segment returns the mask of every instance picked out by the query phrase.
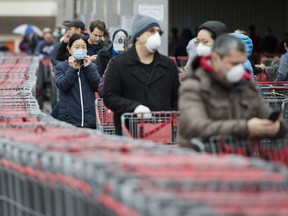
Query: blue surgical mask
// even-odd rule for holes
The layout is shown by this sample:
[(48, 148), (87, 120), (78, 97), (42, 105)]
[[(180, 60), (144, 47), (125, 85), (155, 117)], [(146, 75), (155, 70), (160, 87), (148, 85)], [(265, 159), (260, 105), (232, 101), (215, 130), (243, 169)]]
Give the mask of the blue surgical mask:
[(85, 59), (83, 58), (87, 55), (87, 51), (83, 49), (76, 49), (75, 51), (74, 49), (73, 56), (76, 60), (80, 60)]

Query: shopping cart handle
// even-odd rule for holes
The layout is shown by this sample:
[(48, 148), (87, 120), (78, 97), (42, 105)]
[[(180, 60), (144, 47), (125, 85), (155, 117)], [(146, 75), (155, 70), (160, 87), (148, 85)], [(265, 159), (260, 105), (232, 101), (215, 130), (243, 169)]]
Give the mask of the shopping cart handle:
[(195, 151), (197, 147), (197, 151), (200, 152), (204, 153), (205, 151), (205, 146), (202, 140), (200, 139), (202, 138), (192, 138), (190, 142), (193, 146), (193, 148)]

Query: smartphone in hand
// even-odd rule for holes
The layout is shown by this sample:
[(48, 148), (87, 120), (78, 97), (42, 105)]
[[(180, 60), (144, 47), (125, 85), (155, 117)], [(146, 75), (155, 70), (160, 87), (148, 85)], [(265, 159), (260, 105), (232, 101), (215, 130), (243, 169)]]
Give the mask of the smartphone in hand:
[(269, 120), (276, 121), (279, 117), (281, 113), (281, 111), (273, 111), (268, 118)]

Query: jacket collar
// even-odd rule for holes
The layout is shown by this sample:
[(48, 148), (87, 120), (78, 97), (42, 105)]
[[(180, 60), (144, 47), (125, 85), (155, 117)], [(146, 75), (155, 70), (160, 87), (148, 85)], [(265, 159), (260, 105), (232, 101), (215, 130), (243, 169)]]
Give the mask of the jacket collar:
[[(165, 69), (169, 68), (169, 64), (167, 60), (166, 62), (164, 58), (157, 50), (154, 55), (153, 71), (151, 73), (150, 79), (147, 80), (147, 74), (145, 74), (145, 72), (139, 68), (139, 70), (134, 70), (132, 73), (135, 77), (137, 79), (141, 82), (147, 86), (152, 83), (156, 81), (162, 77), (166, 72), (166, 70)], [(127, 66), (130, 66), (142, 64), (137, 54), (135, 46), (133, 46), (127, 51), (127, 55), (128, 57), (126, 63)], [(166, 68), (163, 70), (156, 70), (154, 69), (158, 67), (161, 67)]]
[(99, 52), (101, 52), (102, 55), (106, 57), (112, 58), (113, 57), (112, 54), (112, 49), (113, 47), (111, 42), (110, 44), (108, 44), (102, 48)]
[[(127, 59), (126, 64), (128, 64), (128, 65), (141, 63), (136, 50), (135, 45), (134, 45), (127, 51), (127, 55), (129, 56), (129, 59)], [(169, 66), (168, 62), (163, 60), (163, 58), (159, 52), (157, 50), (154, 54), (154, 64), (156, 67), (159, 63), (160, 64), (164, 67), (169, 67)]]

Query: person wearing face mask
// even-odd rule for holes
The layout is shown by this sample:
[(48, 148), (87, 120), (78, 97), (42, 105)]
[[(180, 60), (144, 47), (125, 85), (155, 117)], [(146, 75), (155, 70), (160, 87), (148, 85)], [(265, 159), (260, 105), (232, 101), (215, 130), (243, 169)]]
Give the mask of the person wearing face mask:
[(251, 79), (251, 73), (244, 68), (243, 64), (246, 59), (246, 46), (240, 39), (230, 35), (225, 34), (218, 37), (216, 40), (210, 56), (201, 56), (198, 66), (193, 73), (187, 76), (180, 88), (179, 93), (179, 98), (180, 122), (178, 126), (177, 139), (180, 146), (187, 147), (194, 147), (190, 142), (192, 138), (200, 137), (205, 139), (217, 135), (229, 135), (241, 138), (264, 138), (279, 137), (285, 135), (287, 131), (287, 127), (282, 118), (278, 118), (275, 122), (267, 119), (272, 112), (272, 108), (268, 105), (260, 94), (258, 84)]
[(207, 56), (211, 54), (211, 51), (214, 44), (215, 39), (220, 35), (228, 32), (228, 30), (226, 26), (223, 22), (215, 20), (209, 20), (211, 21), (207, 21), (200, 25), (196, 33), (196, 37), (194, 40), (195, 47), (194, 47), (196, 55), (189, 57), (189, 59), (186, 64), (185, 69), (185, 75), (191, 73), (193, 68), (189, 65), (197, 65), (194, 67), (197, 67), (199, 60), (201, 56)]
[(151, 17), (142, 15), (137, 15), (134, 19), (132, 26), (132, 36), (133, 46), (122, 54), (116, 56), (110, 60), (105, 76), (105, 80), (103, 92), (103, 97), (105, 105), (114, 112), (115, 134), (122, 135), (121, 124), (121, 116), (123, 113), (130, 112), (140, 113), (154, 111), (162, 111), (177, 110), (179, 81), (177, 68), (174, 62), (168, 57), (161, 54), (157, 51), (161, 44), (161, 28), (157, 20)]
[(95, 92), (96, 92), (101, 78), (98, 72), (95, 64), (91, 61), (91, 57), (87, 53), (87, 41), (81, 34), (73, 34), (68, 41), (68, 50), (70, 54), (68, 60), (58, 63), (55, 68), (55, 83), (60, 92), (58, 119), (74, 125), (78, 127), (96, 128), (95, 99)]
[(100, 51), (97, 56), (96, 61), (97, 68), (100, 75), (102, 76), (110, 59), (115, 56), (124, 52), (124, 42), (127, 37), (128, 37), (128, 33), (125, 30), (121, 29), (117, 29), (113, 34), (112, 39), (112, 43), (109, 44), (101, 50)]

